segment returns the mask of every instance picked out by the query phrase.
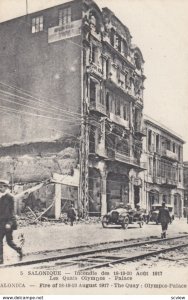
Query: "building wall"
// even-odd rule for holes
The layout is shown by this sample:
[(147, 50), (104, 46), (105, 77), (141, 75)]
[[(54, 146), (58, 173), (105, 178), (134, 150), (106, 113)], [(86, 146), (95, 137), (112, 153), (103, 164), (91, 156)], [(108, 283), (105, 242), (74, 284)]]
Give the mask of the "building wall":
[[(9, 162), (16, 157), (21, 157), (21, 162), (24, 158), (23, 155), (36, 156), (43, 166), (42, 160), (49, 159), (49, 154), (55, 155), (57, 153), (68, 147), (77, 148), (79, 143), (81, 116), (81, 56), (82, 52), (81, 41), (81, 34), (68, 38), (61, 38), (61, 33), (65, 28), (57, 25), (59, 24), (58, 14), (59, 10), (70, 7), (72, 12), (71, 19), (72, 24), (78, 21), (81, 27), (82, 11), (81, 1), (74, 1), (18, 18), (0, 24), (0, 125), (3, 130), (0, 131), (0, 150), (0, 155), (9, 157), (0, 166), (0, 171), (8, 179), (13, 172)], [(43, 15), (43, 30), (32, 34), (32, 20)], [(57, 41), (53, 42), (49, 35), (54, 26)], [(35, 175), (31, 170), (30, 178), (35, 177)], [(46, 176), (44, 171), (44, 176), (38, 176), (42, 179)], [(56, 32), (60, 28), (59, 36)], [(53, 164), (53, 158), (51, 158), (51, 164)], [(41, 155), (46, 157), (41, 159)], [(36, 161), (34, 157), (31, 161)], [(78, 156), (75, 161), (78, 161)]]
[[(88, 117), (89, 121), (88, 131), (89, 137), (89, 165), (90, 169), (89, 178), (89, 206), (98, 214), (99, 204), (100, 200), (101, 212), (102, 215), (121, 203), (126, 204), (130, 203), (134, 208), (136, 203), (140, 202), (142, 197), (141, 187), (137, 180), (140, 170), (140, 158), (142, 150), (142, 121), (143, 99), (143, 84), (145, 77), (143, 73), (143, 67), (144, 61), (141, 53), (138, 47), (133, 46), (131, 42), (131, 36), (129, 30), (109, 9), (105, 8), (101, 11), (94, 3), (87, 5), (85, 0), (84, 13), (83, 41), (85, 48), (84, 56), (85, 68), (84, 88), (86, 101), (89, 111)], [(96, 194), (94, 191), (96, 184), (100, 186), (100, 191)], [(95, 174), (96, 182), (92, 178), (91, 174)], [(137, 189), (137, 200), (135, 200), (135, 192)], [(95, 172), (91, 172), (94, 168)]]
[(144, 146), (144, 155), (147, 162), (147, 169), (145, 173), (145, 177), (147, 206), (147, 210), (150, 210), (153, 203), (161, 203), (164, 201), (169, 204), (173, 205), (174, 211), (176, 217), (181, 217), (183, 213), (184, 190), (183, 173), (183, 147), (184, 141), (169, 130), (168, 132), (163, 126), (152, 120), (145, 119), (145, 124), (147, 131), (147, 135), (145, 139)]
[(183, 205), (186, 211), (186, 213), (184, 211), (184, 214), (186, 214), (188, 213), (187, 211), (188, 209), (187, 210), (188, 206), (188, 162), (186, 162), (188, 161), (184, 162), (184, 186), (185, 190), (184, 191), (184, 205)]
[[(66, 113), (66, 109), (75, 112), (80, 113), (81, 83), (80, 75), (81, 67), (81, 36), (77, 36), (73, 38), (61, 40), (53, 43), (48, 43), (48, 27), (58, 26), (58, 10), (64, 6), (58, 7), (50, 9), (16, 19), (1, 23), (0, 30), (0, 37), (1, 41), (0, 50), (0, 81), (4, 83), (26, 91), (37, 97), (37, 99), (28, 97), (27, 94), (19, 93), (17, 89), (12, 89), (7, 86), (1, 85), (1, 92), (0, 105), (12, 109), (16, 109), (15, 116), (10, 118), (10, 114), (6, 112), (1, 112), (1, 125), (5, 130), (1, 131), (0, 136), (1, 143), (30, 142), (47, 139), (55, 139), (61, 136), (61, 132), (78, 133), (78, 126), (72, 126), (73, 121), (68, 125)], [(43, 14), (44, 26), (43, 32), (32, 33), (32, 19)], [(71, 2), (72, 10), (72, 21), (81, 19), (81, 9), (79, 3)], [(47, 118), (37, 117), (24, 115), (24, 112), (48, 116)], [(23, 114), (16, 114), (18, 109)], [(39, 101), (42, 97), (44, 103)], [(59, 107), (59, 109), (52, 109), (55, 107)], [(11, 117), (15, 114), (12, 112)], [(14, 126), (11, 125), (14, 121)], [(17, 98), (14, 94), (18, 95)]]

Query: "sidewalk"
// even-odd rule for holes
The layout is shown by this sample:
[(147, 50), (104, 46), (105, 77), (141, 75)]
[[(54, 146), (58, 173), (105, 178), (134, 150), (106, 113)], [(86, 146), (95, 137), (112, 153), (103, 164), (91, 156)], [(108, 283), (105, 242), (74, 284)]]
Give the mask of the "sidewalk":
[[(128, 229), (124, 230), (121, 228), (103, 228), (100, 223), (92, 224), (75, 224), (72, 228), (70, 225), (66, 225), (62, 223), (60, 223), (53, 225), (45, 225), (40, 227), (32, 226), (20, 228), (14, 232), (14, 238), (15, 242), (19, 243), (19, 235), (24, 233), (25, 241), (23, 248), (24, 253), (28, 258), (33, 253), (44, 251), (49, 251), (89, 245), (133, 239), (139, 240), (143, 238), (155, 237), (156, 238), (160, 237), (161, 229), (161, 225), (149, 224), (145, 224), (143, 228), (139, 228), (138, 224), (130, 225)], [(168, 233), (168, 237), (171, 237), (181, 235), (188, 233), (188, 225), (185, 218), (180, 220), (176, 220), (169, 226)], [(19, 261), (19, 259), (16, 252), (8, 247), (4, 241), (4, 258), (5, 264), (15, 263)]]

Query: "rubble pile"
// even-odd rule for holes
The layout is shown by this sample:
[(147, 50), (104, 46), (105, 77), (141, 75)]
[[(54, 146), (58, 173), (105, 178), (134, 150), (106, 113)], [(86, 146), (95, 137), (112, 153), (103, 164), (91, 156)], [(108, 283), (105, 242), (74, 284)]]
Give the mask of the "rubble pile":
[[(43, 214), (40, 219), (41, 211), (36, 211), (36, 210), (32, 212), (28, 210), (25, 211), (18, 216), (17, 217), (18, 226), (20, 227), (35, 226), (48, 226), (53, 225), (59, 223), (59, 224), (63, 224), (65, 225), (69, 223), (67, 218), (67, 214), (65, 213), (62, 214), (60, 218), (60, 219), (49, 218)], [(89, 217), (86, 219), (78, 218), (75, 222), (75, 224), (94, 224), (101, 223), (101, 221), (100, 217)], [(34, 215), (35, 213), (35, 217)]]

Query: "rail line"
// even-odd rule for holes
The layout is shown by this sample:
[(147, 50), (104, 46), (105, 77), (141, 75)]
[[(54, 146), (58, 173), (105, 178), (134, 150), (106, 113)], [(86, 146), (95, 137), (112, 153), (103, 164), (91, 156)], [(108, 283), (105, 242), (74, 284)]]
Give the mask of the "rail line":
[[(174, 238), (159, 239), (130, 243), (118, 243), (112, 246), (108, 244), (109, 245), (102, 245), (93, 246), (92, 250), (90, 244), (89, 249), (82, 251), (78, 251), (78, 248), (72, 248), (72, 253), (68, 253), (59, 255), (45, 257), (45, 252), (43, 257), (38, 259), (21, 261), (13, 264), (5, 265), (0, 267), (1, 268), (28, 266), (39, 267), (42, 265), (43, 268), (60, 267), (62, 268), (75, 267), (79, 270), (87, 270), (96, 268), (107, 267), (116, 264), (145, 258), (149, 256), (158, 255), (158, 254), (182, 248), (188, 246), (188, 235), (181, 235), (183, 236), (172, 237)], [(178, 241), (182, 243), (175, 244)]]

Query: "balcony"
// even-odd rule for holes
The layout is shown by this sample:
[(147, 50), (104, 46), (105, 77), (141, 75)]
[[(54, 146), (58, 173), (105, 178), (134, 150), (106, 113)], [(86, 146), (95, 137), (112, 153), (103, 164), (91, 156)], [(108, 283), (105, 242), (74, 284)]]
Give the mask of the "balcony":
[(125, 120), (119, 116), (115, 115), (114, 113), (110, 112), (109, 117), (111, 121), (128, 129), (129, 129), (129, 121)]
[(142, 137), (146, 136), (146, 128), (144, 128), (141, 126), (136, 125), (135, 128), (135, 134), (141, 136)]
[(116, 161), (123, 163), (129, 166), (129, 167), (137, 169), (141, 171), (147, 168), (146, 163), (142, 162), (141, 164), (139, 160), (133, 157), (130, 157), (129, 150), (127, 149), (123, 151), (123, 150), (108, 148), (107, 146), (106, 152), (107, 156), (107, 160)]
[(101, 103), (97, 100), (95, 100), (91, 99), (90, 106), (89, 105), (90, 111), (96, 111), (101, 113), (105, 115), (106, 115), (106, 107)]
[(162, 178), (161, 181), (161, 185), (166, 188), (172, 188), (172, 189), (177, 187), (177, 181), (176, 181), (172, 179), (166, 178)]
[(153, 176), (153, 183), (156, 184), (161, 184), (161, 178), (156, 176)]
[(93, 73), (99, 77), (103, 77), (102, 65), (94, 63), (95, 62), (90, 62), (92, 63), (88, 66), (87, 67), (87, 73), (88, 71), (91, 75)]
[(174, 161), (178, 161), (178, 155), (175, 153), (169, 150), (166, 149), (162, 151), (162, 157), (164, 157), (170, 160)]

